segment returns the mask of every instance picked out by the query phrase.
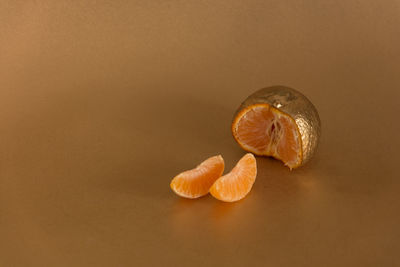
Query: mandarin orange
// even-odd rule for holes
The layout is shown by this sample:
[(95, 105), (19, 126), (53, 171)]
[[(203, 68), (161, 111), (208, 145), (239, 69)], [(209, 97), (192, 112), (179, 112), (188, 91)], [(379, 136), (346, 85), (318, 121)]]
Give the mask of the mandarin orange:
[(321, 124), (317, 110), (311, 102), (301, 93), (293, 89), (282, 86), (274, 86), (262, 89), (249, 96), (241, 105), (238, 109), (233, 119), (231, 130), (235, 139), (241, 147), (245, 150), (261, 156), (271, 156), (282, 161), (291, 169), (296, 168), (304, 164), (312, 157), (316, 150), (320, 136), (321, 130)]

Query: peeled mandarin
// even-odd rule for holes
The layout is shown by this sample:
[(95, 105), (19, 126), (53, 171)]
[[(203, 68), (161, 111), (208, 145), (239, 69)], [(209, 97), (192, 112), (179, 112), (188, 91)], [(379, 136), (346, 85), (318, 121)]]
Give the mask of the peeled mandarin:
[(294, 89), (282, 86), (273, 86), (258, 90), (247, 98), (240, 106), (237, 110), (234, 116), (231, 129), (233, 136), (239, 145), (245, 150), (260, 156), (271, 156), (282, 161), (287, 166), (291, 169), (296, 168), (306, 163), (314, 154), (317, 148), (321, 133), (321, 122), (317, 111), (313, 104), (302, 94)]

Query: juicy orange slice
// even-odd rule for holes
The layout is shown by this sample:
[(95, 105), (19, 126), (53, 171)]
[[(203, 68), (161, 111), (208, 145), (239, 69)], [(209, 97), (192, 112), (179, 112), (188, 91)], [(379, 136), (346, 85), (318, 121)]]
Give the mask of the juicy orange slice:
[(290, 116), (267, 104), (256, 104), (248, 107), (243, 110), (236, 117), (232, 125), (232, 131), (235, 138), (239, 145), (246, 150), (254, 153), (257, 155), (265, 155), (272, 156), (283, 161), (289, 168), (294, 168), (300, 165), (302, 157), (301, 142), (301, 137), (296, 124)]
[(211, 195), (218, 199), (222, 201), (228, 202), (232, 202), (237, 201), (245, 197), (250, 191), (255, 181), (257, 173), (256, 160), (252, 153), (248, 153), (244, 156), (243, 156), (232, 170), (231, 172), (219, 178), (212, 186), (210, 190)]
[(194, 199), (205, 195), (209, 192), (210, 188), (215, 181), (220, 178), (224, 170), (224, 161), (221, 155), (217, 155), (209, 158), (203, 162), (195, 168), (191, 170), (185, 171), (181, 173), (174, 177), (170, 184), (171, 189), (178, 195), (182, 197)]

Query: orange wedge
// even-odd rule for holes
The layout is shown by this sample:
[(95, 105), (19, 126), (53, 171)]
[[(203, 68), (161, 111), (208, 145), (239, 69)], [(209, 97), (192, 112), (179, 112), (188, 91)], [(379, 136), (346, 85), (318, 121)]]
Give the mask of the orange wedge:
[(210, 188), (217, 179), (220, 178), (224, 170), (224, 161), (221, 155), (208, 158), (195, 168), (181, 173), (174, 177), (170, 184), (171, 189), (178, 195), (182, 197), (194, 199), (194, 198), (198, 198), (207, 194)]
[(212, 186), (210, 190), (211, 195), (218, 199), (222, 201), (228, 202), (232, 202), (237, 201), (245, 197), (250, 191), (255, 181), (257, 173), (256, 160), (252, 153), (248, 153), (243, 156), (232, 170), (231, 172), (219, 178)]

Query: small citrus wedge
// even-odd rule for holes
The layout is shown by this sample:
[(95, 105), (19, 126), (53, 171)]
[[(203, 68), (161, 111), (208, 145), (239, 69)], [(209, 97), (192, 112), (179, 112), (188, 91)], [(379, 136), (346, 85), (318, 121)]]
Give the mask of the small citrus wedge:
[(243, 156), (232, 170), (231, 172), (219, 178), (212, 186), (210, 190), (211, 195), (218, 199), (222, 201), (228, 202), (232, 202), (237, 201), (245, 197), (250, 191), (255, 181), (257, 173), (256, 160), (252, 153), (248, 153)]
[(207, 194), (210, 188), (215, 181), (220, 178), (224, 170), (224, 161), (221, 155), (208, 158), (195, 168), (181, 173), (174, 177), (170, 184), (171, 189), (178, 195), (182, 197), (194, 199), (194, 198), (198, 198)]

